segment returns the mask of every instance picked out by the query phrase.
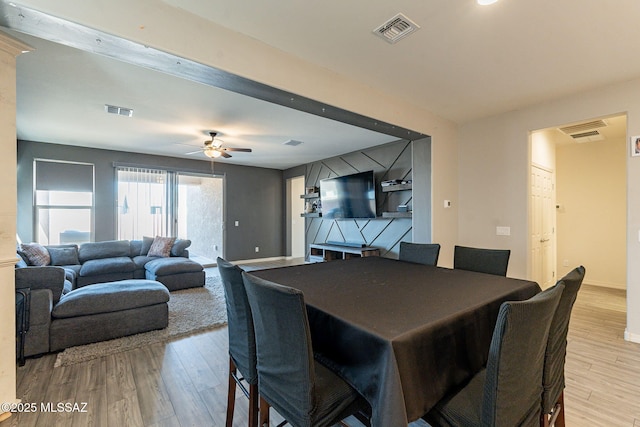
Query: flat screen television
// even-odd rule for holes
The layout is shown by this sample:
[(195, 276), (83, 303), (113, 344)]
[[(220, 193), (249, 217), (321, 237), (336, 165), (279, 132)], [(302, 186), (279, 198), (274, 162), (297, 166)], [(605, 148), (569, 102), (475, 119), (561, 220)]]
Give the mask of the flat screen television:
[(375, 180), (373, 171), (368, 171), (359, 173), (326, 179), (320, 181), (320, 196), (322, 208), (322, 214), (323, 218), (335, 219), (342, 218), (376, 218)]

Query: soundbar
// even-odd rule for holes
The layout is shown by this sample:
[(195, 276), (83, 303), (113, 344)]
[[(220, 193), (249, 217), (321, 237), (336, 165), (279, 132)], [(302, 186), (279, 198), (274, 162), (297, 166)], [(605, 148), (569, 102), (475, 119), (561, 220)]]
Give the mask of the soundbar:
[(349, 242), (331, 241), (327, 241), (326, 244), (331, 245), (338, 246), (351, 247), (355, 247), (359, 248), (366, 247), (366, 244), (357, 242)]

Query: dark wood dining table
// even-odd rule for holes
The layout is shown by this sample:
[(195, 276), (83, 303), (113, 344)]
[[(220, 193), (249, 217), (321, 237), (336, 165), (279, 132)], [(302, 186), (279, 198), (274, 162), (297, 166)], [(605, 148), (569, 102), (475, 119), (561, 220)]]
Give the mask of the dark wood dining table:
[(379, 257), (367, 257), (254, 271), (255, 276), (304, 291), (314, 349), (319, 360), (327, 364), (364, 396), (372, 407), (371, 426), (376, 427), (403, 427), (425, 414), (444, 396), (463, 384), (486, 364), (491, 339), (499, 308), (504, 301), (528, 299), (541, 290), (535, 282), (466, 271), (420, 265)]

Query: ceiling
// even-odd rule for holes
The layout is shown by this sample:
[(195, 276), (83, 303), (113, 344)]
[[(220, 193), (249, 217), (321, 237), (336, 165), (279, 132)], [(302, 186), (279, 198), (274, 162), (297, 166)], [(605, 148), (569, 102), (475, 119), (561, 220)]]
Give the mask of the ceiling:
[[(448, 0), (373, 2), (365, 0), (310, 2), (287, 0), (232, 2), (225, 0), (148, 0), (182, 9), (195, 17), (245, 35), (311, 63), (367, 85), (459, 124), (603, 86), (640, 77), (640, 55), (634, 55), (640, 44), (640, 3), (635, 0), (573, 0), (501, 1), (489, 6), (478, 6), (474, 0)], [(38, 50), (18, 57), (18, 138), (180, 156), (199, 147), (210, 129), (220, 131), (227, 146), (253, 148), (254, 153), (237, 153), (225, 162), (279, 168), (293, 166), (397, 139), (390, 136), (358, 128), (153, 71), (78, 50), (19, 35)], [(420, 26), (419, 30), (392, 45), (374, 36), (372, 30), (400, 12)], [(103, 112), (106, 103), (135, 109), (133, 118), (109, 116)], [(289, 139), (304, 141), (297, 147), (281, 145)]]

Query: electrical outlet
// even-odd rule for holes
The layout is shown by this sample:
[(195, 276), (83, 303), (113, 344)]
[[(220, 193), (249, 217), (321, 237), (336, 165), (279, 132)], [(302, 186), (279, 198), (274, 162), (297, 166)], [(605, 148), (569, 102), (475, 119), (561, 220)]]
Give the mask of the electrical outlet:
[(563, 265), (564, 267), (568, 267), (569, 265), (569, 260), (565, 260), (567, 259), (563, 260)]
[(235, 221), (235, 226), (238, 227), (239, 225), (239, 221)]
[(256, 253), (259, 252), (259, 247), (257, 246), (256, 245), (255, 250)]

